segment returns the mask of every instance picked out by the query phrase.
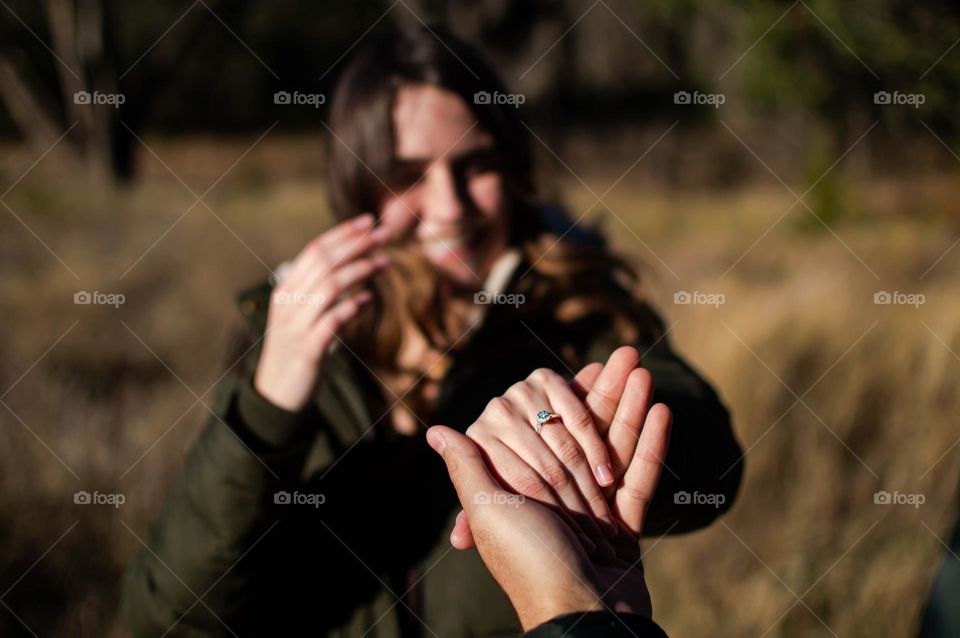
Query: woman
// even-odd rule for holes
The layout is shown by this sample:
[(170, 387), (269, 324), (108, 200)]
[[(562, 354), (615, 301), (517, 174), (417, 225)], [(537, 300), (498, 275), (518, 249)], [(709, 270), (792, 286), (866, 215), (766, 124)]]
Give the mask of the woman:
[[(249, 324), (222, 387), (215, 413), (187, 459), (183, 475), (151, 534), (150, 546), (129, 567), (124, 588), (124, 612), (135, 635), (309, 633), (335, 636), (510, 635), (520, 631), (509, 603), (474, 552), (450, 552), (448, 534), (459, 547), (469, 547), (469, 529), (454, 525), (456, 500), (443, 466), (424, 443), (425, 426), (439, 422), (464, 432), (490, 401), (537, 369), (553, 369), (563, 376), (614, 353), (607, 366), (644, 403), (655, 400), (668, 404), (674, 415), (670, 452), (643, 530), (647, 535), (702, 528), (731, 505), (740, 479), (741, 457), (726, 411), (711, 388), (670, 350), (660, 319), (636, 295), (633, 273), (594, 237), (566, 234), (567, 227), (551, 228), (537, 201), (527, 135), (513, 106), (474, 97), (504, 89), (478, 53), (449, 35), (414, 27), (379, 37), (353, 59), (335, 90), (330, 122), (329, 193), (339, 224), (310, 242), (275, 278), (240, 295), (240, 307)], [(610, 487), (625, 470), (615, 444), (603, 445), (604, 426), (565, 416), (528, 429), (471, 428), (470, 433), (507, 485), (567, 512), (591, 552), (607, 552)], [(684, 503), (679, 491), (724, 495), (721, 508)], [(546, 391), (528, 397), (531, 422), (540, 409), (561, 413)], [(563, 396), (554, 377), (539, 372), (540, 387)], [(644, 352), (643, 371), (622, 375), (637, 365), (637, 352)]]

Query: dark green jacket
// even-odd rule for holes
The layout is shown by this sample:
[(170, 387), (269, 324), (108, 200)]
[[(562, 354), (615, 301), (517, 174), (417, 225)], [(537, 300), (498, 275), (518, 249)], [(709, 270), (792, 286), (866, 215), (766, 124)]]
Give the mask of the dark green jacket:
[[(342, 345), (331, 353), (315, 401), (299, 415), (283, 411), (258, 396), (252, 385), (271, 288), (264, 284), (239, 295), (240, 308), (253, 330), (252, 346), (221, 382), (212, 416), (188, 455), (183, 472), (149, 536), (149, 550), (142, 550), (129, 566), (123, 587), (123, 614), (134, 636), (166, 636), (298, 635), (382, 638), (401, 636), (502, 636), (519, 634), (516, 618), (507, 600), (474, 551), (452, 551), (448, 539), (458, 504), (442, 462), (421, 437), (401, 437), (374, 425), (381, 415), (370, 414), (363, 394), (370, 389), (368, 370)], [(666, 340), (637, 344), (656, 382), (655, 400), (668, 404), (675, 414), (667, 465), (650, 511), (645, 535), (685, 532), (706, 526), (733, 504), (742, 471), (741, 451), (731, 429), (728, 413), (710, 386), (671, 350)], [(619, 344), (600, 323), (564, 327), (536, 308), (490, 305), (485, 319), (442, 379), (436, 421), (463, 431), (479, 416), (488, 401), (540, 366), (571, 376), (557, 355), (573, 348), (589, 361), (604, 361)], [(686, 504), (680, 492), (724, 495), (722, 506)], [(505, 290), (511, 291), (527, 265), (521, 264)], [(578, 637), (590, 621), (568, 634)]]

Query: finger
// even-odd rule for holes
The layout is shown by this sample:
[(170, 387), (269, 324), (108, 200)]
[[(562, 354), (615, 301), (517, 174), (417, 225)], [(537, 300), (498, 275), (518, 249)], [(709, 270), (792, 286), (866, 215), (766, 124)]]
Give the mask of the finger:
[(672, 413), (666, 405), (659, 403), (650, 408), (633, 459), (624, 476), (623, 483), (617, 491), (615, 498), (615, 509), (620, 519), (634, 535), (641, 534), (649, 505), (653, 498), (667, 452), (672, 421)]
[(581, 401), (585, 399), (596, 380), (603, 369), (604, 365), (599, 362), (594, 362), (581, 369), (570, 383), (571, 388)]
[(351, 237), (331, 246), (322, 263), (326, 270), (332, 270), (338, 266), (348, 263), (369, 252), (386, 244), (389, 238), (389, 232), (387, 228), (381, 226), (365, 232), (358, 237)]
[(471, 531), (465, 511), (461, 510), (457, 515), (454, 526), (450, 536), (451, 545), (455, 548), (461, 550), (468, 550), (477, 547)]
[[(543, 504), (553, 509), (578, 536), (584, 548), (590, 555), (598, 548), (592, 539), (600, 538), (599, 529), (589, 516), (585, 515), (575, 517), (571, 515), (572, 510), (566, 505), (563, 499), (534, 467), (520, 456), (515, 449), (499, 440), (491, 439), (477, 443), (481, 448), (481, 454), (487, 459), (487, 463), (499, 482), (515, 493)], [(577, 511), (582, 514), (587, 511), (581, 501)]]
[(350, 237), (345, 240), (333, 244), (327, 259), (335, 266), (350, 261), (372, 249), (380, 247), (387, 243), (390, 237), (389, 230), (383, 226), (369, 228), (358, 237)]
[(357, 315), (361, 309), (372, 300), (372, 293), (368, 291), (361, 291), (353, 295), (339, 301), (328, 311), (322, 314), (315, 325), (311, 329), (310, 333), (313, 338), (323, 341), (324, 348), (338, 334), (345, 323)]
[[(603, 486), (613, 485), (614, 481), (609, 453), (605, 442), (598, 431), (591, 414), (565, 381), (558, 374), (550, 372), (545, 373), (544, 383), (550, 404), (562, 415), (565, 428), (573, 437), (585, 456), (590, 473), (596, 480), (596, 484)], [(595, 490), (597, 499), (603, 499), (600, 489), (589, 489), (591, 499)], [(595, 484), (589, 487), (596, 488)], [(572, 450), (567, 452), (573, 454)]]
[(322, 272), (329, 270), (338, 263), (347, 261), (373, 247), (386, 241), (386, 230), (373, 229), (373, 215), (365, 214), (344, 221), (314, 238), (304, 247), (294, 260), (287, 278), (291, 286), (298, 286), (302, 284), (302, 280), (318, 270)]
[[(540, 434), (553, 455), (572, 477), (579, 494), (593, 516), (608, 523), (613, 531), (613, 521), (607, 502), (599, 485), (595, 474), (591, 469), (592, 465), (582, 445), (565, 425), (566, 417), (563, 422), (559, 420), (545, 424)], [(561, 414), (565, 414), (562, 408), (556, 408)], [(609, 475), (610, 469), (605, 470)]]
[(295, 258), (292, 265), (294, 270), (301, 269), (305, 265), (326, 253), (327, 246), (344, 241), (352, 236), (358, 235), (362, 232), (368, 232), (373, 225), (374, 218), (372, 214), (366, 213), (346, 220), (319, 234), (309, 241), (298, 254)]
[(607, 440), (612, 458), (614, 478), (618, 481), (623, 477), (632, 459), (641, 434), (653, 394), (654, 386), (653, 378), (649, 371), (643, 368), (635, 368), (630, 372), (624, 391), (607, 435)]
[[(580, 498), (571, 511), (581, 513), (578, 504), (582, 501), (586, 506), (586, 510), (582, 512), (602, 521), (605, 528), (603, 531), (609, 536), (616, 535), (616, 526), (609, 505), (595, 479), (585, 453), (580, 444), (566, 428), (563, 423), (546, 424), (541, 432), (541, 436), (558, 460), (572, 477)], [(569, 499), (562, 498), (566, 504)]]
[[(606, 535), (599, 527), (596, 519), (610, 516), (609, 508), (587, 463), (586, 457), (581, 449), (578, 457), (568, 456), (571, 466), (566, 465), (543, 438), (534, 431), (533, 424), (518, 423), (515, 427), (501, 429), (499, 435), (501, 443), (508, 447), (527, 465), (538, 473), (557, 496), (563, 505), (579, 522), (584, 531), (594, 540), (602, 545)], [(506, 392), (521, 414), (528, 414), (531, 421), (540, 410), (556, 411), (547, 397), (541, 380), (550, 374), (542, 371), (535, 382), (518, 383)], [(543, 428), (564, 428), (563, 423), (549, 422)], [(592, 495), (594, 502), (592, 506), (587, 503), (586, 494)], [(573, 440), (573, 447), (579, 449), (579, 445)], [(565, 386), (562, 379), (558, 377), (560, 383)]]
[(362, 282), (381, 270), (389, 264), (389, 258), (385, 255), (379, 255), (373, 258), (356, 260), (336, 268), (325, 274), (318, 270), (309, 283), (305, 283), (303, 289), (321, 295), (328, 306), (345, 291)]
[(464, 435), (448, 427), (437, 425), (428, 429), (426, 438), (431, 447), (441, 455), (462, 506), (469, 516), (485, 499), (476, 497), (482, 494), (492, 494), (496, 492), (502, 492), (503, 488), (490, 472), (478, 447), (473, 441)]
[(639, 365), (640, 359), (638, 351), (630, 346), (623, 346), (613, 352), (593, 385), (585, 401), (602, 435), (606, 435), (615, 414), (626, 384), (630, 371)]

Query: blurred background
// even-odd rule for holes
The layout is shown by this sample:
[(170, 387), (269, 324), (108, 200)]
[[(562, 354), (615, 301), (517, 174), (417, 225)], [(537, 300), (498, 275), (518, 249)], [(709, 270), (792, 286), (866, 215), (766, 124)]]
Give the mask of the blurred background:
[(899, 0), (712, 1), (608, 0), (329, 2), (82, 0), (1, 0), (0, 7), (0, 400), (0, 635), (124, 636), (116, 617), (120, 573), (144, 540), (212, 401), (209, 391), (223, 371), (229, 331), (239, 318), (233, 293), (258, 281), (330, 223), (323, 182), (326, 99), (349, 53), (370, 33), (392, 23), (441, 23), (491, 56), (512, 92), (539, 154), (545, 200), (564, 204), (579, 223), (601, 227), (616, 249), (644, 269), (648, 294), (665, 317), (676, 347), (715, 384), (730, 408), (748, 463), (739, 501), (728, 516), (701, 533), (647, 542), (646, 565), (657, 619), (672, 636), (911, 636), (918, 630), (925, 599), (941, 562), (960, 560), (948, 547), (958, 508), (960, 374), (960, 182), (960, 5)]

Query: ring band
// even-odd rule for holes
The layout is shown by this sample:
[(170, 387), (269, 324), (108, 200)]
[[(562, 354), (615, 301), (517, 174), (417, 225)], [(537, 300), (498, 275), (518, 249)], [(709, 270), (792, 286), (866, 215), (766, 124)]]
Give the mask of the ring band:
[(560, 416), (547, 410), (542, 410), (537, 413), (536, 418), (536, 422), (534, 426), (534, 430), (539, 435), (544, 424), (554, 418), (558, 418)]

